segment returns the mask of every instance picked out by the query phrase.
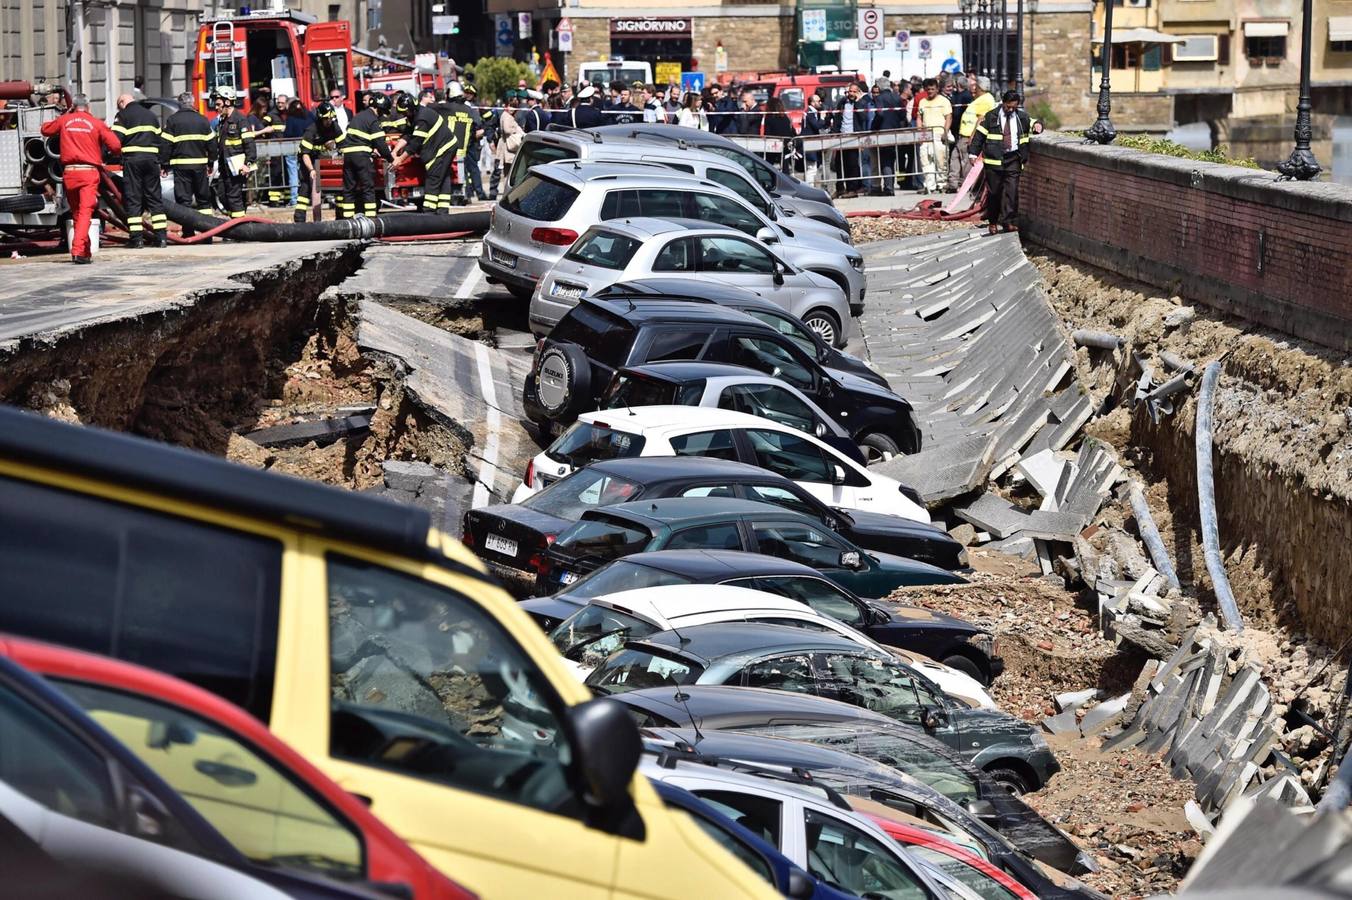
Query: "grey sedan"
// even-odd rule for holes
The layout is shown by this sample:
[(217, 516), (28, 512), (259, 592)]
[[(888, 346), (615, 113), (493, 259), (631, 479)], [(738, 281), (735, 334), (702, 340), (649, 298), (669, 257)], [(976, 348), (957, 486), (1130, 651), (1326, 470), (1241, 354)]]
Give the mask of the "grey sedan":
[(824, 276), (790, 265), (765, 244), (733, 228), (692, 220), (635, 217), (608, 221), (585, 232), (554, 267), (541, 279), (530, 304), (531, 328), (545, 332), (582, 298), (614, 283), (656, 275), (667, 278), (709, 281), (750, 289), (799, 318), (829, 346), (843, 347), (851, 306), (836, 284)]

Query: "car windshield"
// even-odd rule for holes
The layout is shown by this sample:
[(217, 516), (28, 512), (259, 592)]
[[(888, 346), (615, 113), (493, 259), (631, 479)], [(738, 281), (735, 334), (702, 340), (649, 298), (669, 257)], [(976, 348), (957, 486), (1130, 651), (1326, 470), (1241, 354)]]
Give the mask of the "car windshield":
[(744, 728), (739, 730), (819, 745), (852, 753), (898, 770), (931, 787), (955, 803), (964, 804), (981, 796), (976, 779), (923, 743), (889, 732), (828, 723), (806, 723), (802, 724), (769, 724)]
[(635, 482), (590, 469), (583, 469), (551, 485), (524, 501), (522, 505), (530, 509), (560, 518), (574, 520), (579, 519), (586, 509), (637, 499), (640, 486)]
[(564, 259), (613, 270), (623, 270), (628, 264), (641, 246), (641, 242), (635, 239), (607, 231), (593, 229), (579, 239), (565, 255)]
[(707, 144), (700, 148), (716, 153), (736, 162), (750, 173), (767, 192), (772, 191), (776, 184), (776, 178), (771, 168), (752, 155), (738, 148), (721, 145)]
[(603, 693), (613, 694), (648, 688), (689, 684), (697, 680), (701, 669), (692, 663), (669, 658), (636, 648), (626, 648), (614, 654), (597, 667), (585, 681), (588, 685), (598, 689)]
[(555, 547), (578, 559), (587, 558), (606, 561), (644, 550), (652, 537), (647, 528), (638, 524), (606, 518), (594, 518), (578, 522), (558, 537)]
[(553, 461), (579, 467), (604, 460), (639, 456), (645, 443), (643, 436), (613, 430), (607, 425), (598, 423), (576, 422), (544, 452)]
[(923, 862), (958, 882), (970, 890), (981, 900), (1014, 900), (1018, 895), (999, 883), (995, 878), (980, 871), (966, 862), (940, 850), (926, 846), (907, 844), (908, 851)]
[(623, 560), (618, 560), (588, 574), (571, 585), (566, 593), (571, 599), (586, 600), (606, 594), (651, 587), (692, 584), (690, 579), (677, 574)]
[(644, 376), (620, 375), (612, 382), (602, 402), (601, 409), (629, 408), (643, 406), (670, 405), (698, 405), (702, 398), (706, 381), (701, 378), (682, 384), (678, 384)]
[(642, 639), (660, 630), (657, 626), (637, 617), (604, 606), (588, 605), (562, 622), (549, 636), (561, 655), (588, 668), (594, 668), (630, 640)]
[(539, 221), (556, 222), (568, 212), (579, 193), (571, 187), (530, 173), (500, 201), (500, 206), (507, 211), (523, 217)]
[(509, 187), (515, 187), (526, 178), (531, 167), (561, 160), (576, 158), (576, 152), (569, 148), (536, 141), (524, 141), (518, 155), (518, 160), (511, 170), (511, 182)]

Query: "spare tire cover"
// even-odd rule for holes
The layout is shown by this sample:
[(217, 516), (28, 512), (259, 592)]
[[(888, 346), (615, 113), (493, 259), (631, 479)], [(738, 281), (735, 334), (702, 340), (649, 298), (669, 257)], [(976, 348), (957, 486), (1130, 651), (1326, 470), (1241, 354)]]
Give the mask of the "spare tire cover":
[(575, 411), (582, 404), (590, 400), (590, 364), (584, 351), (576, 344), (555, 344), (546, 348), (541, 355), (537, 375), (537, 394), (541, 407), (551, 415), (563, 415)]

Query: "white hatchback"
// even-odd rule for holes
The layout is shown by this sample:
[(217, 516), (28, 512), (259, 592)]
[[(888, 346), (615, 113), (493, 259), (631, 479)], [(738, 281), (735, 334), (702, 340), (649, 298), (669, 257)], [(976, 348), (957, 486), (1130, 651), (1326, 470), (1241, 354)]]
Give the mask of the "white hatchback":
[(841, 621), (818, 612), (803, 602), (774, 593), (727, 585), (666, 585), (597, 596), (551, 631), (550, 638), (571, 669), (583, 680), (593, 668), (628, 641), (640, 639), (656, 632), (716, 622), (758, 622), (834, 632), (878, 652), (892, 654), (934, 682), (945, 694), (976, 706), (994, 708), (994, 702), (976, 679), (917, 654), (884, 646)]
[(546, 479), (549, 483), (593, 462), (621, 457), (652, 456), (696, 456), (728, 459), (762, 467), (795, 482), (830, 507), (894, 515), (927, 524), (931, 521), (926, 509), (905, 495), (901, 482), (868, 469), (826, 443), (795, 428), (749, 414), (710, 407), (654, 406), (596, 411), (580, 415), (575, 423), (530, 463), (533, 484), (521, 483), (511, 501), (518, 504), (541, 488)]

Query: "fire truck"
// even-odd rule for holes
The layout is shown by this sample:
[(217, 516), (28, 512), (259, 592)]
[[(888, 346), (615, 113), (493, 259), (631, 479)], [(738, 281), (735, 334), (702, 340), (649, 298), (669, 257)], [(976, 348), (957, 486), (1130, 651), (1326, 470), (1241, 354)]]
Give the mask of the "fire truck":
[[(240, 98), (242, 113), (261, 89), (267, 88), (274, 97), (284, 95), (298, 99), (310, 111), (336, 88), (346, 96), (349, 113), (355, 113), (353, 88), (367, 86), (354, 78), (351, 26), (346, 20), (319, 22), (314, 16), (278, 6), (272, 9), (220, 15), (203, 19), (198, 31), (197, 48), (192, 71), (192, 89), (199, 111), (214, 118), (209, 99), (217, 88), (232, 87)], [(416, 196), (421, 180), (421, 164), (415, 158), (387, 176), (382, 160), (377, 159), (377, 182), (384, 184), (385, 199), (395, 203)], [(324, 158), (320, 165), (322, 191), (331, 195), (342, 191), (342, 163), (338, 158)], [(295, 149), (266, 141), (260, 143), (260, 158), (274, 151), (292, 153)], [(385, 90), (378, 80), (370, 85), (371, 89)], [(417, 66), (404, 64), (416, 74)]]

